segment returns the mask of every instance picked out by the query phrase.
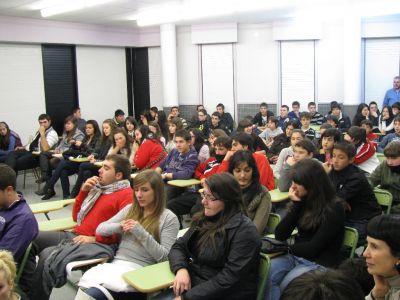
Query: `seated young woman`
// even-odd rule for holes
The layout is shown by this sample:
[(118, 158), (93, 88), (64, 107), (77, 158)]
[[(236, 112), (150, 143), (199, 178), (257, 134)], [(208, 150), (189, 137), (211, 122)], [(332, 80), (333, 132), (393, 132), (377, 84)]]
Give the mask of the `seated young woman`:
[(293, 156), (294, 145), (305, 138), (305, 133), (300, 129), (294, 129), (290, 137), (290, 146), (281, 150), (281, 152), (280, 152), (277, 160), (276, 165), (273, 171), (274, 175), (274, 177), (279, 179), (283, 164), (289, 157)]
[(131, 143), (131, 139), (127, 133), (123, 128), (116, 128), (113, 133), (113, 146), (111, 150), (110, 149), (110, 154), (120, 154), (126, 156), (131, 162), (133, 159), (133, 150), (132, 152), (133, 144)]
[(7, 156), (10, 152), (15, 150), (16, 147), (22, 147), (21, 139), (20, 138), (18, 134), (11, 130), (10, 129), (7, 123), (3, 122), (0, 122), (0, 163), (4, 163)]
[(133, 167), (139, 170), (149, 169), (153, 169), (157, 168), (161, 161), (162, 161), (167, 157), (167, 153), (162, 144), (154, 135), (146, 125), (142, 125), (135, 130), (135, 142), (133, 145), (134, 157), (132, 163)]
[(309, 139), (305, 139), (298, 142), (294, 147), (294, 154), (287, 159), (284, 163), (281, 171), (279, 180), (278, 187), (281, 192), (287, 192), (292, 184), (292, 176), (291, 172), (295, 164), (302, 160), (307, 159), (312, 159), (316, 150), (313, 143)]
[(101, 133), (97, 121), (93, 120), (87, 120), (85, 127), (85, 138), (81, 141), (75, 141), (71, 143), (70, 149), (63, 152), (64, 159), (59, 162), (51, 177), (46, 183), (42, 190), (35, 194), (44, 195), (41, 199), (46, 201), (56, 195), (54, 188), (56, 183), (60, 178), (63, 194), (63, 199), (66, 199), (70, 197), (70, 186), (68, 177), (78, 172), (80, 163), (71, 161), (68, 159), (71, 157), (75, 157), (79, 156), (86, 157), (90, 156), (93, 152), (100, 138)]
[(161, 131), (161, 129), (157, 121), (151, 121), (148, 126), (149, 126), (150, 131), (154, 134), (154, 137), (162, 143), (162, 144), (164, 148), (166, 144), (166, 140)]
[(180, 118), (178, 117), (173, 117), (172, 119), (168, 120), (168, 128), (169, 132), (168, 137), (168, 142), (166, 146), (165, 147), (168, 153), (170, 153), (174, 148), (175, 150), (175, 143), (174, 139), (175, 137), (175, 133), (180, 130), (183, 129), (183, 124)]
[(201, 163), (207, 160), (210, 156), (210, 150), (208, 146), (205, 141), (205, 138), (201, 131), (197, 128), (194, 128), (189, 130), (191, 137), (191, 144), (195, 149), (198, 154), (198, 159)]
[(335, 143), (339, 142), (342, 138), (342, 134), (338, 129), (334, 128), (329, 128), (324, 131), (321, 135), (321, 140), (320, 147), (318, 153), (315, 154), (315, 158), (322, 162), (323, 163), (328, 162), (326, 163), (331, 163), (332, 161), (333, 148)]
[[(84, 133), (81, 132), (77, 127), (77, 119), (72, 116), (67, 116), (64, 121), (64, 130), (62, 138), (56, 147), (54, 153), (60, 154), (69, 149), (71, 145), (78, 141), (82, 141), (84, 137)], [(60, 161), (60, 158), (53, 157), (53, 153), (51, 152), (42, 152), (39, 157), (41, 173), (41, 178), (38, 180), (41, 182), (46, 182), (51, 178), (52, 172), (51, 170), (56, 168), (56, 167)]]
[[(119, 247), (112, 262), (99, 265), (85, 272), (78, 285), (82, 288), (86, 288), (85, 293), (95, 299), (110, 299), (105, 296), (111, 294), (115, 299), (126, 298), (127, 294), (136, 291), (127, 284), (121, 276), (126, 272), (163, 261), (167, 260), (170, 249), (176, 240), (179, 229), (179, 223), (176, 216), (172, 212), (165, 208), (166, 202), (163, 182), (160, 175), (152, 170), (145, 170), (137, 175), (134, 180), (134, 190), (135, 196), (132, 204), (127, 206), (116, 215), (107, 221), (100, 224), (96, 230), (96, 234), (104, 236), (118, 235), (120, 239)], [(131, 294), (128, 299), (135, 299), (135, 294)]]
[(384, 106), (382, 109), (382, 113), (379, 117), (379, 128), (380, 132), (382, 135), (386, 135), (394, 132), (394, 117), (392, 109), (390, 106)]
[(109, 153), (112, 147), (113, 132), (116, 128), (115, 122), (111, 119), (105, 119), (102, 124), (102, 135), (94, 150), (91, 155), (88, 156), (90, 162), (84, 162), (79, 165), (78, 176), (70, 195), (71, 198), (75, 198), (77, 196), (82, 185), (87, 179), (93, 176), (98, 176), (99, 167), (93, 163), (97, 160), (104, 160)]
[(374, 277), (375, 285), (370, 294), (364, 299), (369, 300), (396, 300), (400, 299), (400, 241), (399, 237), (400, 219), (400, 215), (379, 215), (370, 220), (367, 226), (367, 239), (368, 245), (363, 254), (366, 260), (368, 271)]
[(261, 245), (260, 236), (254, 224), (246, 215), (239, 184), (231, 174), (225, 172), (215, 174), (205, 180), (202, 203), (204, 207), (203, 211), (194, 216), (192, 224), (184, 236), (178, 239), (172, 247), (169, 256), (169, 261), (172, 272), (176, 275), (173, 285), (173, 290), (169, 290), (154, 298), (157, 299), (228, 299), (233, 300), (256, 299), (258, 277), (260, 250)]
[(237, 132), (244, 132), (250, 135), (251, 135), (253, 142), (253, 146), (254, 152), (260, 154), (264, 155), (268, 152), (268, 148), (265, 144), (262, 138), (257, 135), (259, 134), (254, 133), (253, 130), (253, 124), (250, 120), (246, 119), (244, 119), (238, 122)]
[(287, 240), (291, 235), (293, 230), (297, 227), (299, 233), (295, 238), (294, 244), (289, 246), (291, 253), (271, 259), (271, 267), (267, 285), (266, 300), (279, 300), (281, 293), (293, 279), (310, 270), (336, 266), (339, 261), (344, 232), (345, 212), (343, 203), (337, 197), (334, 189), (322, 165), (317, 161), (310, 159), (305, 159), (297, 163), (293, 168), (293, 183), (289, 190), (289, 196), (292, 202), (287, 214), (278, 225), (275, 231), (275, 238), (282, 241)]
[(131, 137), (132, 141), (135, 137), (135, 130), (137, 129), (138, 125), (136, 121), (132, 116), (129, 116), (125, 119), (124, 124), (124, 128), (128, 134)]
[(270, 195), (266, 187), (260, 184), (259, 179), (259, 172), (254, 157), (250, 151), (239, 150), (235, 152), (229, 164), (229, 171), (238, 181), (242, 192), (244, 205), (248, 216), (253, 222), (257, 228), (258, 232), (262, 235), (265, 231), (272, 205)]

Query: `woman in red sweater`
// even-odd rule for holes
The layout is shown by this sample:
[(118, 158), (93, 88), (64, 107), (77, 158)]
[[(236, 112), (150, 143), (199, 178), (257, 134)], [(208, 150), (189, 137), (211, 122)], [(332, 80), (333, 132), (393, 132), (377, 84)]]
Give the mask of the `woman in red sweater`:
[(133, 146), (133, 151), (135, 152), (134, 157), (132, 164), (135, 168), (139, 170), (148, 169), (154, 169), (167, 157), (167, 152), (164, 148), (162, 144), (154, 135), (150, 130), (148, 126), (142, 124), (139, 128), (135, 130), (135, 142)]

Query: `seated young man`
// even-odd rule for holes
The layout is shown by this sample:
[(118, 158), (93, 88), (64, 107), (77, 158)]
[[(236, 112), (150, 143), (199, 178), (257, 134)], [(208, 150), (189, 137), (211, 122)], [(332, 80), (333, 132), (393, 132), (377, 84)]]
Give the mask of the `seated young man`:
[(394, 141), (400, 141), (400, 116), (398, 116), (393, 119), (394, 127), (395, 132), (393, 133), (387, 134), (383, 139), (378, 145), (378, 152), (380, 152), (382, 153), (384, 148), (391, 142)]
[[(225, 156), (217, 172), (227, 172), (229, 168), (229, 164), (230, 160), (235, 152), (239, 150), (248, 150), (254, 153), (253, 146), (253, 141), (250, 135), (243, 132), (237, 132), (232, 138), (232, 146)], [(256, 162), (259, 171), (260, 177), (260, 183), (265, 186), (269, 190), (273, 190), (275, 187), (273, 172), (267, 158), (263, 155), (255, 153), (252, 154)]]
[(264, 131), (259, 134), (259, 137), (263, 139), (268, 148), (271, 147), (275, 137), (283, 133), (282, 129), (279, 127), (278, 126), (278, 120), (276, 117), (272, 116), (268, 119), (267, 127)]
[[(191, 145), (191, 135), (187, 130), (184, 129), (176, 131), (175, 135), (175, 142), (176, 148), (170, 152), (165, 160), (160, 163), (159, 167), (155, 168), (156, 172), (160, 173), (162, 177), (165, 181), (177, 179), (191, 179), (199, 162), (198, 158), (198, 154), (195, 149)], [(173, 199), (182, 194), (185, 190), (184, 188), (174, 187), (166, 184), (167, 196), (167, 200)]]
[(310, 113), (306, 112), (301, 112), (300, 115), (301, 131), (302, 129), (306, 136), (306, 137), (312, 141), (315, 138), (316, 134), (315, 130), (314, 129), (310, 127), (310, 123), (311, 117)]
[(312, 159), (314, 155), (315, 151), (314, 145), (309, 139), (304, 139), (295, 144), (293, 151), (293, 156), (288, 157), (284, 163), (281, 170), (278, 185), (279, 190), (282, 192), (288, 192), (290, 187), (292, 184), (292, 176), (291, 171), (294, 165), (298, 162), (305, 159)]
[[(286, 105), (282, 105), (280, 108), (280, 114), (278, 118), (278, 123), (279, 127), (283, 130), (286, 128), (287, 122), (291, 121), (291, 120), (288, 115), (289, 111), (289, 107)], [(293, 122), (295, 125), (296, 128), (297, 126), (297, 120), (293, 120)]]
[(31, 143), (30, 143), (24, 147), (18, 147), (13, 151), (8, 154), (5, 163), (11, 167), (18, 175), (18, 170), (23, 170), (33, 168), (39, 166), (39, 155), (35, 155), (31, 152), (35, 151), (39, 152), (43, 151), (47, 151), (57, 144), (58, 140), (58, 135), (56, 131), (52, 128), (51, 123), (51, 119), (49, 115), (45, 114), (41, 114), (38, 119), (39, 124), (39, 128), (34, 137)]
[(344, 139), (352, 143), (356, 148), (356, 155), (354, 159), (354, 164), (358, 166), (360, 169), (369, 174), (371, 174), (379, 164), (379, 161), (376, 155), (376, 151), (374, 145), (368, 142), (366, 138), (366, 133), (365, 129), (357, 126), (352, 126), (345, 135)]
[(347, 131), (351, 126), (351, 121), (349, 117), (344, 113), (342, 111), (341, 105), (337, 103), (332, 103), (331, 106), (331, 114), (337, 117), (339, 123), (338, 128), (341, 132), (347, 132)]
[(269, 148), (267, 155), (269, 162), (273, 164), (276, 164), (280, 153), (283, 149), (288, 147), (290, 146), (291, 136), (293, 131), (296, 127), (295, 123), (291, 121), (286, 122), (286, 127), (284, 131), (284, 132), (276, 136), (272, 144)]
[(322, 162), (327, 162), (331, 163), (333, 161), (331, 161), (333, 149), (334, 144), (342, 140), (342, 135), (338, 129), (333, 128), (329, 128), (325, 130), (324, 130), (321, 136), (321, 140), (319, 146), (318, 152), (314, 155), (315, 158)]
[(234, 121), (230, 113), (229, 112), (225, 112), (225, 106), (221, 103), (220, 103), (216, 106), (216, 110), (220, 113), (221, 118), (221, 122), (224, 127), (225, 127), (231, 132), (233, 131), (234, 123)]
[(178, 106), (172, 106), (170, 110), (170, 114), (168, 116), (168, 120), (169, 122), (172, 118), (177, 117), (180, 119), (182, 123), (184, 128), (186, 128), (188, 126), (187, 122), (184, 118), (180, 117), (180, 113), (179, 108)]
[(309, 102), (308, 105), (308, 109), (311, 116), (310, 124), (313, 125), (322, 125), (325, 121), (325, 120), (324, 116), (317, 111), (315, 102)]
[[(77, 224), (72, 231), (44, 232), (40, 232), (34, 243), (39, 257), (38, 263), (34, 277), (34, 288), (31, 298), (36, 300), (49, 299), (52, 288), (55, 283), (51, 281), (50, 268), (52, 273), (57, 273), (57, 280), (64, 277), (65, 280), (65, 267), (67, 263), (76, 260), (82, 260), (95, 258), (95, 253), (105, 254), (113, 256), (114, 248), (107, 244), (114, 244), (118, 242), (117, 236), (103, 237), (96, 234), (97, 225), (111, 218), (127, 205), (132, 203), (133, 193), (130, 183), (131, 166), (129, 161), (125, 156), (113, 154), (107, 156), (102, 167), (99, 171), (99, 177), (94, 176), (90, 178), (85, 182), (80, 191), (73, 206), (72, 215)], [(56, 256), (50, 253), (55, 250), (63, 251)]]
[(384, 153), (386, 160), (380, 163), (380, 164), (374, 171), (369, 178), (371, 183), (374, 187), (380, 185), (381, 188), (388, 190), (392, 194), (393, 198), (392, 212), (395, 213), (400, 214), (400, 141), (395, 141), (388, 144), (384, 149)]
[(210, 131), (213, 130), (219, 129), (224, 131), (227, 135), (229, 135), (231, 131), (226, 127), (226, 125), (221, 122), (221, 116), (219, 112), (217, 111), (215, 111), (211, 116)]
[(362, 121), (361, 122), (361, 128), (364, 128), (366, 132), (366, 137), (368, 142), (372, 143), (374, 145), (375, 149), (377, 148), (377, 144), (379, 139), (377, 135), (373, 132), (373, 123), (371, 120), (367, 119)]
[(264, 102), (260, 103), (259, 112), (254, 116), (253, 121), (252, 123), (257, 126), (259, 127), (263, 127), (267, 125), (268, 122), (270, 117), (274, 116), (274, 113), (268, 110), (268, 104)]
[(291, 110), (288, 114), (288, 117), (292, 120), (298, 123), (299, 125), (300, 121), (300, 103), (297, 101), (293, 101), (292, 104), (292, 112)]
[(339, 121), (337, 117), (331, 114), (329, 116), (328, 114), (326, 118), (327, 124), (329, 124), (334, 128), (338, 128), (339, 124)]
[[(207, 178), (218, 172), (220, 166), (226, 154), (231, 148), (232, 142), (231, 138), (226, 136), (222, 136), (217, 138), (214, 144), (215, 146), (215, 155), (209, 158), (204, 162), (199, 164), (196, 169), (194, 177), (201, 180), (202, 185), (206, 178)], [(167, 204), (167, 208), (174, 212), (178, 217), (189, 213), (189, 211), (192, 215), (202, 209), (200, 193), (194, 189), (187, 189), (183, 194), (179, 196), (169, 200)]]
[(339, 197), (345, 201), (347, 207), (346, 212), (346, 225), (357, 229), (360, 241), (364, 241), (366, 237), (366, 225), (371, 218), (382, 213), (381, 208), (378, 203), (371, 186), (368, 181), (363, 171), (353, 164), (356, 154), (356, 149), (354, 145), (346, 141), (335, 143), (333, 150), (332, 164), (324, 163), (326, 169)]

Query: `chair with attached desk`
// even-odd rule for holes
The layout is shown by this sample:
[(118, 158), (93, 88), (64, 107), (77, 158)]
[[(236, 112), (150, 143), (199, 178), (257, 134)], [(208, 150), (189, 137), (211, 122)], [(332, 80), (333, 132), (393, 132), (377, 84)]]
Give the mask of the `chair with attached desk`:
[(281, 219), (280, 215), (279, 214), (271, 213), (269, 215), (267, 226), (266, 225), (267, 230), (267, 234), (274, 234), (275, 232), (275, 230)]
[(350, 228), (352, 227), (345, 226), (345, 229), (343, 241), (343, 246), (346, 247), (350, 248), (349, 258), (353, 258), (355, 253), (356, 248), (358, 243), (358, 231), (354, 228)]
[(376, 198), (379, 205), (386, 208), (385, 214), (390, 214), (391, 209), (393, 200), (393, 197), (391, 193), (387, 190), (379, 188), (374, 188), (374, 193)]
[(71, 218), (73, 217), (66, 217), (68, 218), (55, 219), (44, 221), (38, 222), (40, 232), (41, 231), (56, 231), (69, 230), (73, 229), (76, 225), (77, 223)]
[(63, 199), (65, 200), (49, 201), (50, 202), (37, 203), (29, 205), (33, 213), (33, 214), (37, 214), (44, 213), (48, 221), (50, 218), (48, 215), (49, 212), (54, 211), (60, 210), (65, 207), (75, 202), (75, 199)]

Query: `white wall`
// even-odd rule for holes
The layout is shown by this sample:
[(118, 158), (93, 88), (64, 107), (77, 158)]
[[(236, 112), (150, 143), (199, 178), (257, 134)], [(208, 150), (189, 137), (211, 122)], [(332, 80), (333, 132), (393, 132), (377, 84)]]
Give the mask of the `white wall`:
[(39, 127), (37, 119), (40, 114), (45, 112), (45, 100), (43, 80), (42, 55), (40, 45), (0, 44), (0, 120), (4, 121), (15, 131), (21, 136), (23, 144), (27, 143), (29, 136), (34, 134)]
[(161, 55), (161, 51), (160, 47), (149, 47), (148, 50), (149, 75), (150, 99), (150, 105), (155, 106), (162, 110), (163, 107), (163, 95), (162, 72)]
[(241, 104), (248, 103), (259, 103), (263, 102), (272, 103), (276, 103), (278, 99), (278, 90), (279, 86), (277, 73), (279, 61), (278, 50), (280, 44), (272, 39), (272, 26), (268, 24), (258, 24), (256, 25), (243, 25), (239, 26), (238, 35), (238, 42), (236, 46), (237, 80), (237, 103)]
[(82, 46), (77, 46), (76, 51), (77, 74), (79, 97), (79, 101), (83, 118), (87, 119), (94, 119), (100, 122), (107, 118), (113, 117), (115, 109), (121, 109), (128, 115), (127, 98), (126, 64), (125, 49), (121, 48), (88, 47)]

